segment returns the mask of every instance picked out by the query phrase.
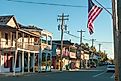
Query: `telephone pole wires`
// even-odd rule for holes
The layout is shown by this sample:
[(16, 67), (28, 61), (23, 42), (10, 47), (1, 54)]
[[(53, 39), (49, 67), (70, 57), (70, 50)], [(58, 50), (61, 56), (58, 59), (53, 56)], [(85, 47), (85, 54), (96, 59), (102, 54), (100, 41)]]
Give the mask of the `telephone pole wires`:
[(81, 60), (82, 62), (81, 58), (81, 54), (82, 48), (81, 49), (82, 40), (83, 34), (82, 36), (83, 32), (86, 32), (82, 30), (80, 31), (76, 31), (80, 33), (80, 70), (81, 68)]
[(67, 25), (65, 25), (64, 21), (66, 20), (70, 20), (68, 19), (69, 15), (64, 15), (64, 13), (61, 14), (63, 15), (58, 15), (59, 19), (58, 17), (57, 21), (61, 21), (61, 24), (58, 25), (58, 30), (62, 31), (61, 32), (61, 42), (60, 55), (60, 71), (62, 71), (62, 56), (63, 44), (63, 37), (64, 31), (67, 31)]

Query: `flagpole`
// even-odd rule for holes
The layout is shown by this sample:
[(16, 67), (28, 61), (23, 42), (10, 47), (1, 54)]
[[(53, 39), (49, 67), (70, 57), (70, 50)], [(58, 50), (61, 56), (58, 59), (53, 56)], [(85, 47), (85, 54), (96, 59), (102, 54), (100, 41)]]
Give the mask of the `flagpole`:
[(95, 1), (103, 8), (112, 16), (112, 13), (111, 13), (101, 4), (96, 0)]

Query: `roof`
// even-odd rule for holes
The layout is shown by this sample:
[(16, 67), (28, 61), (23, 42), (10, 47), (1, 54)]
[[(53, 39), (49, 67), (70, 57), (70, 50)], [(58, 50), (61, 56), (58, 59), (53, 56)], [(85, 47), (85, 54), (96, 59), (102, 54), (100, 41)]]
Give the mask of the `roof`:
[[(63, 40), (63, 44), (73, 45), (75, 43), (71, 43), (71, 41), (65, 40)], [(54, 43), (61, 44), (61, 40), (54, 40), (52, 41), (54, 45)]]
[(14, 15), (10, 15), (6, 16), (0, 16), (0, 24), (7, 24), (9, 21)]
[(25, 26), (19, 23), (18, 22), (19, 27), (23, 29), (30, 29), (41, 30), (41, 31), (44, 30), (35, 26)]

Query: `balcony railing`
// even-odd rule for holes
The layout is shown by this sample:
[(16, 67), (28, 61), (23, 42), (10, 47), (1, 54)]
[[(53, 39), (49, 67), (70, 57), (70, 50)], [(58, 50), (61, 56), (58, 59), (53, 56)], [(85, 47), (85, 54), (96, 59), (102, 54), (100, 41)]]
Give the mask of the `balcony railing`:
[[(39, 51), (39, 45), (34, 45), (34, 42), (29, 42), (31, 43), (26, 42), (22, 43), (24, 42), (18, 42), (17, 44), (17, 48), (28, 50), (33, 51)], [(0, 47), (3, 48), (12, 48), (10, 47), (15, 48), (15, 41), (11, 42), (9, 40), (7, 44), (6, 45), (6, 41), (1, 41), (1, 45), (0, 43), (1, 46)]]
[(22, 43), (23, 42), (19, 42), (17, 46), (18, 48), (27, 50), (34, 51), (39, 51), (39, 45), (34, 45), (34, 42), (29, 42), (31, 43), (26, 42)]

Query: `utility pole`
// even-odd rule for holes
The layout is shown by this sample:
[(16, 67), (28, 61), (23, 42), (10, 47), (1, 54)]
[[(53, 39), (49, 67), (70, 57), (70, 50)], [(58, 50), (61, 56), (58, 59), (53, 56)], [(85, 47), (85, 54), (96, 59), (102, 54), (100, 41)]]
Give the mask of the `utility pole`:
[(115, 81), (121, 81), (121, 45), (120, 47), (121, 43), (121, 7), (120, 3), (121, 5), (121, 0), (112, 0), (112, 9), (113, 17), (112, 15), (113, 23), (113, 28), (114, 42), (114, 53), (115, 67)]
[(80, 33), (80, 46), (82, 42), (82, 36), (83, 38), (82, 33), (84, 32), (86, 32), (82, 30), (80, 31), (76, 31)]
[(94, 41), (97, 39), (92, 39), (92, 48), (94, 44)]
[(101, 51), (100, 48), (101, 50), (101, 45), (103, 44), (99, 44), (99, 52)]
[(112, 9), (113, 17), (113, 26), (114, 40), (114, 51), (115, 55), (114, 53), (115, 65), (115, 81), (121, 81), (121, 53), (120, 55), (121, 51), (120, 49), (121, 49), (120, 43), (121, 45), (121, 31), (120, 33), (121, 29), (121, 5), (120, 7), (121, 1), (119, 0), (114, 0), (112, 1), (112, 5), (113, 9), (112, 7), (113, 11)]
[(82, 30), (80, 31), (76, 31), (80, 33), (80, 70), (81, 68), (81, 53), (82, 47), (81, 49), (82, 40), (83, 34), (82, 36), (83, 32), (86, 32)]
[[(94, 41), (97, 39), (92, 39), (92, 49), (94, 49)], [(93, 61), (93, 57), (94, 55), (93, 50), (91, 55), (92, 57), (92, 63)]]
[(58, 17), (57, 22), (58, 20), (61, 21), (61, 26), (59, 23), (58, 28), (58, 30), (62, 31), (61, 32), (61, 42), (60, 55), (60, 71), (62, 71), (62, 56), (63, 44), (63, 36), (64, 30), (67, 30), (67, 25), (63, 25), (65, 24), (64, 21), (69, 19), (64, 17), (69, 17), (69, 15), (64, 15), (64, 13), (61, 14), (63, 15), (58, 15), (59, 19)]

